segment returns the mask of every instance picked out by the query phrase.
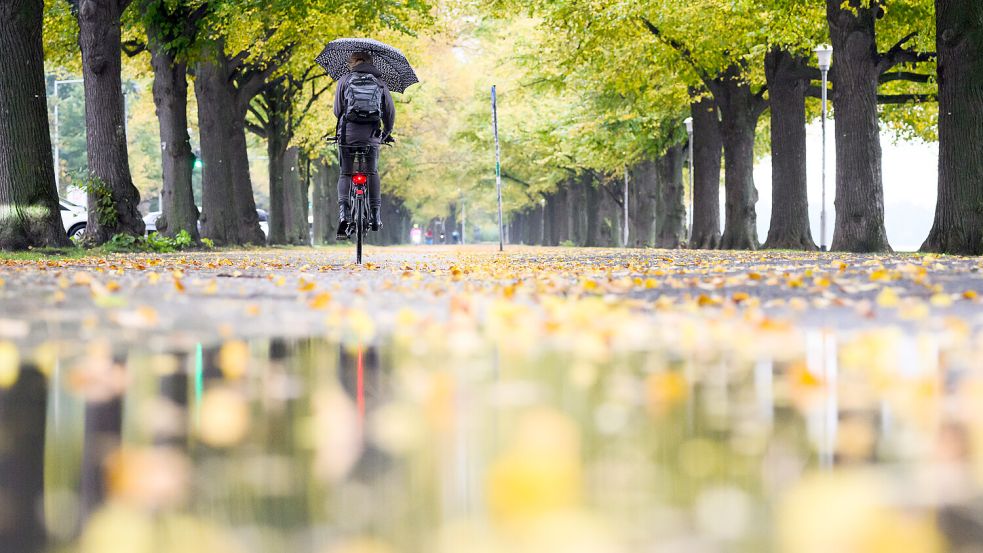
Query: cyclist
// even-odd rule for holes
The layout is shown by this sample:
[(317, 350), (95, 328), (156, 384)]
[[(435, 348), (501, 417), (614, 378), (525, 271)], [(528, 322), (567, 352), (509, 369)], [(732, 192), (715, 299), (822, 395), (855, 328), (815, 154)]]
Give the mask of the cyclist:
[(338, 239), (346, 239), (350, 212), (349, 197), (354, 161), (351, 146), (367, 146), (368, 182), (370, 217), (370, 228), (376, 232), (382, 225), (380, 218), (381, 198), (380, 178), (377, 169), (379, 145), (390, 140), (395, 120), (395, 106), (389, 90), (382, 78), (382, 72), (374, 65), (371, 54), (366, 52), (354, 52), (348, 62), (351, 72), (338, 81), (334, 104), (334, 113), (338, 121), (339, 158), (341, 173), (338, 183), (339, 215)]

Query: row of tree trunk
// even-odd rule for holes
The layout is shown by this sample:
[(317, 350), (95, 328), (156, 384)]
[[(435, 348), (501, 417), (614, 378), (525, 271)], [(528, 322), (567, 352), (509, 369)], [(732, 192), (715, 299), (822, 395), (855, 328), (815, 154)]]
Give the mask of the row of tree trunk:
[[(585, 171), (571, 176), (552, 193), (545, 195), (536, 206), (510, 215), (507, 231), (510, 243), (531, 245), (599, 247), (624, 246), (625, 217), (624, 212), (624, 183), (621, 179), (609, 180), (591, 171)], [(640, 163), (629, 171), (628, 186), (628, 245), (636, 247), (676, 248), (685, 244), (687, 231), (683, 171), (685, 156), (684, 144), (671, 146), (658, 160)]]

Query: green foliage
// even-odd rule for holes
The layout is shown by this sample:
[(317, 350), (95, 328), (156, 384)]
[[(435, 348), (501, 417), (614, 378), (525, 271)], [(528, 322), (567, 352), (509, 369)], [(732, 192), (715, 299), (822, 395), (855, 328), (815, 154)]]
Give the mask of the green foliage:
[[(155, 232), (145, 236), (135, 236), (127, 234), (116, 234), (101, 247), (104, 251), (115, 253), (149, 252), (154, 253), (172, 253), (178, 251), (192, 249), (195, 245), (192, 238), (187, 231), (182, 230), (176, 237), (172, 238), (161, 235)], [(214, 244), (205, 246), (211, 248)]]
[(107, 184), (99, 177), (91, 174), (86, 177), (77, 181), (77, 186), (89, 196), (91, 202), (94, 197), (98, 223), (100, 226), (112, 228), (118, 224), (119, 218), (111, 191)]

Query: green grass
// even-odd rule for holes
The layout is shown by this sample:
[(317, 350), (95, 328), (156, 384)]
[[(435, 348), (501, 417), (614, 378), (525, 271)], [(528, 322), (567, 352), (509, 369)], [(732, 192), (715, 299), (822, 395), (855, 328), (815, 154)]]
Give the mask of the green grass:
[(26, 261), (60, 259), (77, 259), (100, 253), (95, 250), (89, 250), (79, 247), (71, 247), (67, 248), (40, 248), (21, 251), (8, 251), (0, 250), (0, 260), (13, 260)]

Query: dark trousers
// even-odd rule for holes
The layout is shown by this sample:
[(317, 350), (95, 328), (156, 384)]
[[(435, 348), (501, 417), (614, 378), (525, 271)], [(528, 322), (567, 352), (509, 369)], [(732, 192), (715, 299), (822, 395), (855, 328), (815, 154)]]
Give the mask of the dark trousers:
[(381, 206), (381, 183), (377, 168), (379, 149), (379, 145), (367, 146), (368, 152), (365, 158), (365, 167), (354, 168), (354, 153), (352, 148), (343, 146), (339, 148), (339, 161), (341, 169), (341, 174), (337, 185), (339, 202), (348, 200), (350, 192), (352, 174), (358, 169), (366, 172), (369, 197), (369, 206), (375, 208)]

